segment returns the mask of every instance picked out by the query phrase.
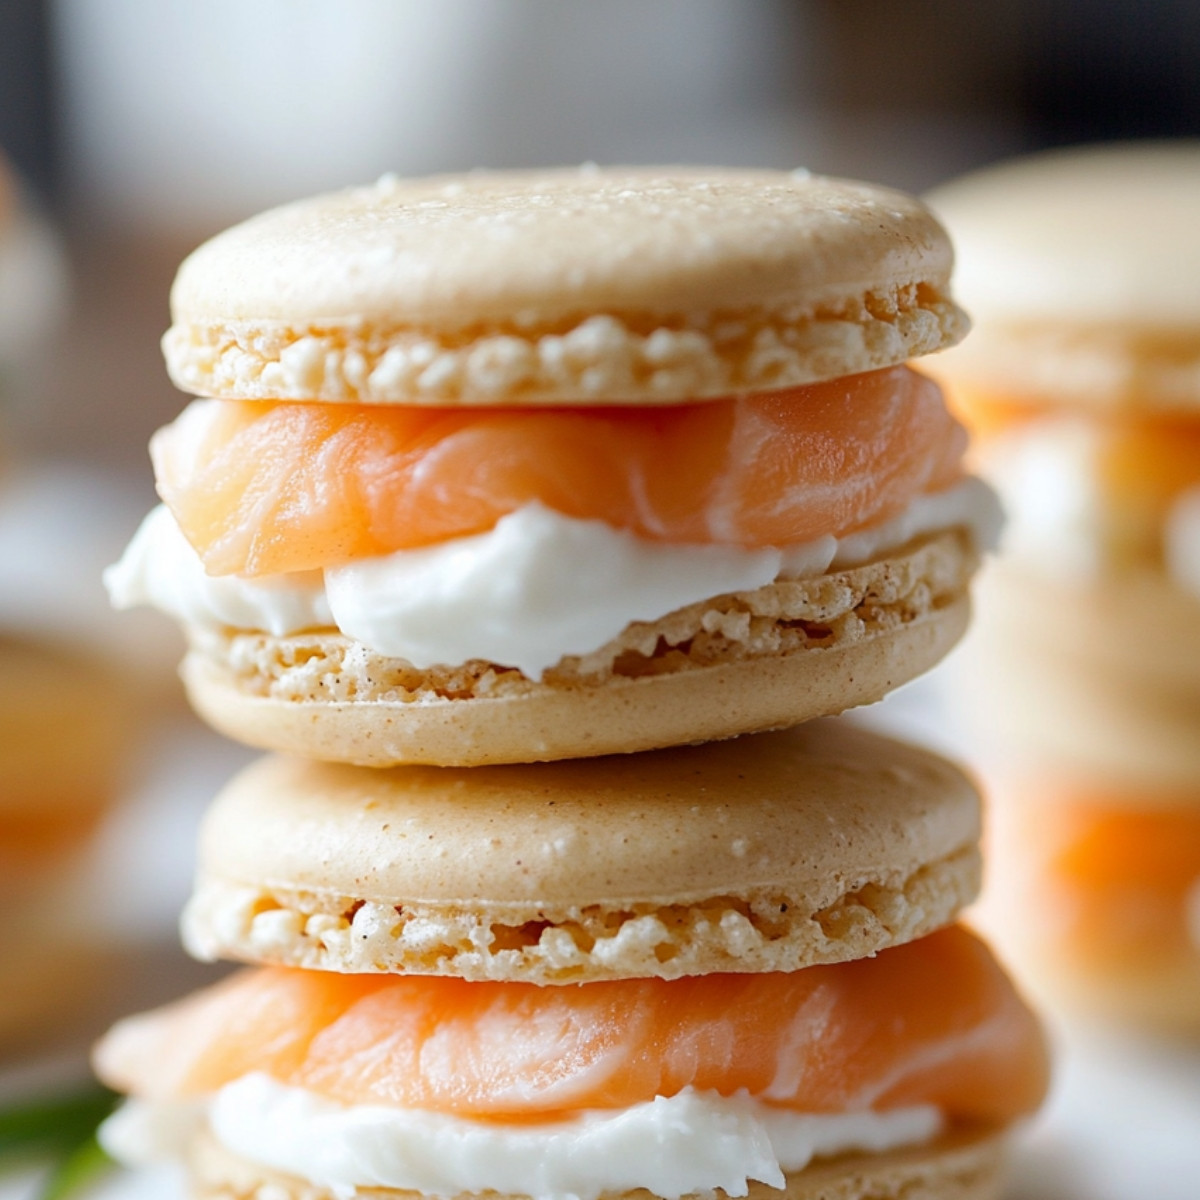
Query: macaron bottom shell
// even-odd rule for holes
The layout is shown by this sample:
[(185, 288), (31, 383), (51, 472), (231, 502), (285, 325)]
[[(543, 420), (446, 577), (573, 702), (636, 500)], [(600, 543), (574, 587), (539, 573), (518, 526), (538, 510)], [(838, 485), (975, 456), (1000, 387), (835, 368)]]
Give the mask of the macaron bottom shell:
[[(644, 645), (646, 630), (663, 627), (651, 653), (617, 653), (594, 670), (574, 673), (568, 660), (539, 683), (492, 663), (473, 663), (447, 672), (414, 670), (408, 663), (370, 655), (351, 640), (329, 632), (276, 636), (196, 629), (182, 672), (194, 707), (219, 732), (261, 748), (368, 766), (422, 763), (451, 766), (550, 760), (639, 751), (789, 726), (876, 700), (935, 665), (964, 634), (970, 613), (966, 587), (978, 560), (965, 532), (953, 529), (868, 565), (683, 609), (653, 626), (630, 626), (629, 639)], [(725, 608), (751, 618), (744, 635), (703, 629), (704, 615)]]

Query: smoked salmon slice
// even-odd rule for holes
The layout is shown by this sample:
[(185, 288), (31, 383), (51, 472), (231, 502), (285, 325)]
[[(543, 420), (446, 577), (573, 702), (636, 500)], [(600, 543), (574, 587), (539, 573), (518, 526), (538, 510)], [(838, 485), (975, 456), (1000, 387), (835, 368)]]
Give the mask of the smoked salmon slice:
[(1029, 438), (1036, 438), (1041, 428), (1070, 420), (1084, 422), (1091, 434), (1091, 469), (1100, 498), (1112, 509), (1132, 508), (1137, 513), (1147, 512), (1158, 520), (1183, 492), (1200, 485), (1200, 421), (1194, 416), (1122, 411), (1091, 413), (1068, 406), (1026, 402), (969, 389), (959, 389), (952, 395), (952, 407), (959, 410), (969, 427), (982, 438), (1008, 434), (1020, 427)]
[(1058, 946), (1058, 953), (1093, 963), (1119, 965), (1197, 961), (1197, 948), (1190, 915), (1200, 876), (1200, 815), (1194, 793), (1158, 796), (1159, 807), (1148, 807), (1145, 795), (1068, 788), (1013, 797), (994, 818), (998, 847), (1021, 887), (1020, 908), (1032, 906), (1054, 915), (1054, 921), (1042, 921), (1035, 932), (1044, 944)]
[(952, 1120), (1006, 1122), (1035, 1108), (1045, 1092), (1048, 1065), (1039, 1027), (985, 946), (967, 931), (955, 927), (865, 960), (786, 973), (704, 976), (667, 981), (648, 979), (550, 987), (411, 976), (354, 976), (275, 968), (250, 969), (170, 1007), (123, 1021), (97, 1048), (97, 1068), (105, 1082), (144, 1098), (208, 1093), (254, 1070), (345, 1103), (403, 1106), (502, 1120), (535, 1120), (582, 1109), (615, 1109), (691, 1087), (730, 1095), (741, 1089), (772, 1104), (808, 1112), (840, 1112), (934, 1103)]
[(936, 384), (904, 366), (795, 389), (683, 406), (537, 410), (430, 409), (285, 402), (195, 401), (150, 443), (159, 492), (211, 574), (252, 576), (317, 569), (487, 531), (503, 516), (535, 501), (575, 519), (596, 519), (651, 540), (760, 546), (794, 544), (869, 527), (899, 513), (918, 494), (947, 487), (961, 476), (967, 434), (948, 411)]

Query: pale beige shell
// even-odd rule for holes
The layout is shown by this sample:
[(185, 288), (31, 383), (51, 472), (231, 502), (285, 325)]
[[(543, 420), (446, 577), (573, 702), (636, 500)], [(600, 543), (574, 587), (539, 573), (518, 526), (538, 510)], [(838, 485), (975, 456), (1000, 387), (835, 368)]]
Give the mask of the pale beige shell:
[(972, 338), (934, 368), (949, 381), (1011, 399), (1052, 406), (1194, 412), (1200, 409), (1200, 288), (1200, 140), (1101, 146), (1047, 153), (992, 166), (936, 189), (928, 200), (952, 233), (958, 257), (954, 287), (978, 323)]
[(802, 384), (895, 364), (951, 345), (964, 335), (968, 322), (949, 297), (950, 245), (942, 229), (918, 200), (887, 189), (798, 173), (668, 167), (482, 173), (380, 183), (305, 200), (258, 216), (210, 240), (183, 262), (172, 292), (173, 324), (163, 341), (168, 367), (179, 387), (206, 396), (413, 404), (666, 403)]
[(1194, 804), (1200, 796), (1200, 602), (1152, 567), (1133, 567), (1095, 579), (1058, 578), (1013, 562), (996, 563), (985, 574), (979, 598), (980, 620), (955, 667), (965, 685), (960, 689), (964, 711), (1006, 768), (1104, 781), (1104, 787), (1124, 789), (1128, 805)]
[(949, 924), (978, 889), (979, 798), (963, 773), (937, 757), (841, 722), (814, 722), (792, 730), (679, 749), (556, 763), (463, 769), (415, 767), (374, 770), (288, 758), (265, 758), (233, 781), (216, 801), (203, 826), (196, 891), (184, 919), (186, 941), (197, 954), (353, 972), (404, 972), (551, 983), (728, 971), (786, 970), (862, 957)]

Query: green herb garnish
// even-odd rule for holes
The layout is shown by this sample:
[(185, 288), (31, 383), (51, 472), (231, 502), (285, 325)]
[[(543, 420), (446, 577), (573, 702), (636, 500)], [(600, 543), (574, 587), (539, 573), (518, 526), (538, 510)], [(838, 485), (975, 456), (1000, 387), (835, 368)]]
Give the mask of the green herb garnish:
[(96, 1180), (115, 1165), (93, 1134), (57, 1162), (38, 1195), (38, 1200), (65, 1200)]
[(112, 1163), (95, 1138), (97, 1127), (113, 1110), (120, 1097), (108, 1090), (94, 1087), (65, 1096), (13, 1105), (0, 1110), (0, 1161), (48, 1162), (51, 1171), (37, 1200), (64, 1200), (95, 1179)]

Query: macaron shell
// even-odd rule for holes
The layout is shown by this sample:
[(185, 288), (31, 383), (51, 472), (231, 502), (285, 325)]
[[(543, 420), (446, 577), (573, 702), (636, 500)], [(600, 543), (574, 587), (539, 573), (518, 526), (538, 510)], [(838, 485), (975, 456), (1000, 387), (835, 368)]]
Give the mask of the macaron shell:
[[(1195, 999), (1200, 992), (1200, 951), (1182, 952), (1167, 961), (1164, 957), (1150, 967), (1143, 963), (1122, 969), (1109, 964), (1099, 965), (1077, 955), (1068, 944), (1028, 944), (1030, 939), (1018, 932), (1007, 934), (995, 932), (1011, 964), (1014, 973), (1040, 1011), (1066, 1014), (1170, 1035), (1195, 1039), (1200, 1033), (1200, 1010)], [(1035, 914), (1025, 913), (1026, 918), (1036, 920)]]
[(217, 236), (184, 261), (172, 292), (173, 325), (163, 342), (169, 369), (179, 387), (209, 396), (412, 404), (610, 402), (666, 403), (821, 380), (888, 365), (950, 345), (966, 333), (966, 320), (948, 297), (951, 245), (922, 204), (900, 192), (800, 173), (670, 167), (482, 173), (407, 181), (392, 179), (274, 209)]
[(991, 565), (980, 590), (977, 625), (954, 666), (964, 710), (983, 741), (1002, 754), (1005, 767), (1071, 770), (1128, 786), (1131, 799), (1143, 788), (1152, 796), (1165, 789), (1200, 792), (1200, 600), (1177, 587), (1162, 573), (1147, 568), (1107, 573), (1101, 578), (1057, 578), (1011, 561)]
[(957, 256), (955, 287), (976, 320), (1125, 325), (1159, 330), (1200, 329), (1200, 298), (1194, 282), (1200, 259), (1200, 140), (1119, 145), (1050, 152), (988, 167), (930, 192), (929, 204), (952, 232)]
[(1200, 140), (1078, 148), (1033, 156), (987, 168), (934, 190), (927, 199), (951, 232), (958, 255), (954, 286), (978, 325), (967, 343), (933, 366), (940, 376), (1036, 404), (1161, 411), (1193, 411), (1200, 407), (1200, 298), (1194, 282), (1200, 266)]
[(935, 756), (839, 723), (817, 722), (796, 729), (689, 748), (550, 764), (456, 769), (413, 767), (376, 771), (291, 758), (263, 759), (232, 782), (213, 805), (202, 830), (196, 893), (184, 918), (185, 939), (198, 954), (358, 972), (395, 971), (542, 982), (694, 974), (723, 970), (786, 970), (865, 956), (946, 925), (977, 890), (979, 806), (974, 788), (958, 769)]
[[(751, 1181), (746, 1200), (997, 1200), (1001, 1193), (1005, 1138), (994, 1130), (950, 1132), (928, 1146), (879, 1153), (849, 1154), (815, 1162), (802, 1172), (788, 1173), (782, 1190)], [(333, 1192), (249, 1162), (225, 1150), (206, 1132), (194, 1139), (188, 1158), (189, 1183), (195, 1200), (334, 1200)], [(375, 1200), (417, 1200), (418, 1193), (378, 1188), (360, 1188), (355, 1194)], [(642, 1190), (613, 1195), (612, 1200), (649, 1200), (651, 1193)], [(521, 1200), (497, 1194), (495, 1200)]]
[(1159, 335), (1116, 325), (1063, 325), (1033, 319), (1020, 325), (980, 324), (967, 342), (922, 365), (942, 384), (952, 402), (958, 388), (1031, 409), (1057, 409), (1165, 416), (1186, 415), (1200, 410), (1200, 331), (1186, 330)]
[[(1185, 896), (1179, 895), (1178, 860), (1200, 862), (1200, 847), (1192, 833), (1200, 814), (1200, 787), (1187, 796), (1171, 796), (1148, 786), (1111, 794), (1112, 774), (1077, 775), (1052, 773), (999, 775), (992, 780), (986, 837), (989, 850), (988, 884), (981, 902), (971, 910), (971, 922), (993, 941), (1036, 1006), (1077, 1022), (1082, 1016), (1195, 1039), (1200, 1032), (1200, 874)], [(1127, 864), (1103, 879), (1096, 870), (1081, 876), (1078, 868), (1085, 843), (1096, 853), (1096, 825), (1085, 818), (1063, 826), (1053, 808), (1061, 802), (1070, 809), (1079, 795), (1098, 795), (1097, 806), (1129, 804), (1128, 809), (1112, 808), (1130, 841)], [(1180, 839), (1168, 852), (1162, 848), (1165, 837)], [(1149, 832), (1139, 834), (1139, 819), (1148, 819)]]
[(618, 639), (584, 659), (563, 660), (539, 682), (485, 661), (419, 671), (401, 660), (383, 658), (331, 630), (287, 637), (192, 628), (183, 673), (192, 703), (207, 722), (232, 738), (266, 749), (372, 766), (418, 763), (452, 766), (552, 760), (645, 750), (786, 726), (872, 702), (936, 664), (962, 636), (970, 614), (967, 586), (979, 560), (963, 531), (947, 529), (864, 566), (701, 602), (651, 623), (632, 623)]

